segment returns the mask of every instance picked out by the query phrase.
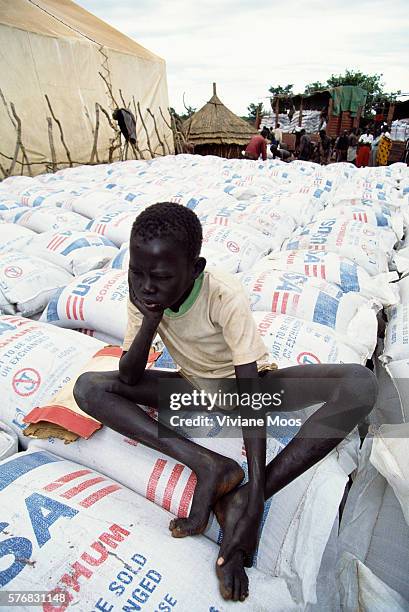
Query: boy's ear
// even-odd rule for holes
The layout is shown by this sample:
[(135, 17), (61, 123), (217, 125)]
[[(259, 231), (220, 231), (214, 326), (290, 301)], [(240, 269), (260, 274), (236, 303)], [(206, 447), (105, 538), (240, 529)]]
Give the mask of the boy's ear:
[(194, 275), (196, 279), (201, 273), (202, 273), (205, 268), (207, 263), (205, 258), (203, 257), (198, 257), (194, 265)]

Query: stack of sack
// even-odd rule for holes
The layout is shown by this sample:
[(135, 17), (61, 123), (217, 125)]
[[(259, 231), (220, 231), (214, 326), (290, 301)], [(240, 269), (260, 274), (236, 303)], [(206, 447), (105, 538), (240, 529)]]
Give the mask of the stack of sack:
[[(367, 363), (377, 343), (377, 313), (399, 307), (400, 297), (391, 258), (406, 226), (403, 189), (407, 175), (402, 167), (358, 170), (349, 163), (323, 167), (307, 162), (284, 164), (278, 160), (263, 162), (183, 155), (146, 161), (119, 162), (99, 166), (72, 168), (35, 178), (11, 177), (0, 184), (0, 258), (4, 257), (0, 298), (0, 370), (6, 389), (2, 418), (19, 436), (21, 446), (27, 448), (27, 414), (40, 407), (51, 417), (43, 440), (30, 440), (29, 451), (13, 459), (15, 468), (4, 462), (4, 474), (17, 473), (16, 479), (5, 480), (3, 493), (12, 491), (14, 480), (40, 508), (56, 509), (47, 524), (47, 539), (33, 539), (33, 513), (22, 508), (10, 510), (10, 529), (28, 540), (25, 558), (41, 559), (42, 573), (33, 575), (31, 564), (15, 564), (6, 587), (16, 589), (32, 577), (40, 589), (67, 591), (70, 603), (85, 602), (90, 608), (98, 606), (91, 596), (97, 591), (106, 605), (140, 605), (143, 597), (158, 609), (173, 609), (168, 599), (178, 599), (184, 610), (197, 606), (197, 587), (181, 582), (173, 569), (185, 560), (198, 566), (201, 555), (208, 568), (204, 573), (207, 594), (202, 603), (210, 609), (224, 610), (213, 572), (216, 546), (223, 536), (213, 516), (204, 536), (175, 543), (167, 533), (168, 512), (187, 517), (196, 479), (188, 468), (112, 431), (64, 404), (80, 371), (117, 369), (120, 351), (103, 349), (106, 344), (121, 345), (125, 333), (130, 230), (137, 214), (156, 201), (174, 201), (195, 210), (203, 225), (203, 253), (210, 267), (217, 266), (236, 274), (248, 292), (251, 310), (272, 358), (281, 367), (310, 363)], [(335, 451), (268, 501), (252, 577), (248, 609), (268, 610), (273, 597), (278, 609), (303, 609), (317, 600), (316, 584), (327, 545), (337, 532), (338, 510), (347, 481), (358, 462), (358, 438), (353, 434)], [(212, 429), (196, 442), (234, 459), (248, 470), (242, 440), (224, 438)], [(99, 512), (106, 523), (97, 534), (82, 511), (87, 498), (101, 499)], [(96, 542), (108, 542), (129, 565), (128, 578), (116, 576), (113, 561)], [(284, 447), (295, 433), (283, 438), (276, 433), (268, 441), (268, 462)], [(63, 547), (53, 522), (60, 518), (70, 527), (71, 549)], [(127, 535), (113, 527), (114, 523), (132, 534), (136, 523), (140, 549), (128, 552)], [(91, 571), (85, 541), (99, 554), (101, 573)], [(176, 367), (165, 350), (154, 367)], [(70, 581), (76, 561), (86, 568)], [(84, 492), (79, 502), (69, 496), (77, 488)], [(139, 583), (145, 575), (152, 592)], [(115, 521), (109, 510), (118, 501)], [(62, 572), (46, 572), (56, 565)], [(114, 536), (100, 537), (110, 529)], [(28, 428), (35, 435), (35, 421)], [(48, 284), (42, 284), (41, 269)], [(136, 580), (134, 560), (140, 575)]]

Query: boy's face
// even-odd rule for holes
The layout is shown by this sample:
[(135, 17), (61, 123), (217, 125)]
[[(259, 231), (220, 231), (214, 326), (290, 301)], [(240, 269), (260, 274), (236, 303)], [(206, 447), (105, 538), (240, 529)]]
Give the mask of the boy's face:
[(129, 286), (131, 301), (140, 301), (148, 311), (158, 312), (171, 307), (176, 311), (186, 297), (191, 288), (193, 283), (204, 267), (205, 262), (202, 257), (194, 261), (189, 260), (185, 253), (178, 244), (167, 239), (159, 238), (144, 241), (133, 238), (130, 245), (129, 280)]

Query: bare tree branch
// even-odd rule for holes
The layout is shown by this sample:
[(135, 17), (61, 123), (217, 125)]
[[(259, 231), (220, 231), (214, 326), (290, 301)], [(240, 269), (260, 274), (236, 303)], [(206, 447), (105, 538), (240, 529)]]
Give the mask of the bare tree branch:
[(112, 86), (100, 71), (98, 73), (103, 80), (108, 90), (109, 96), (110, 96), (113, 103), (116, 108), (119, 108), (119, 106), (113, 94), (112, 87)]
[(61, 142), (66, 152), (67, 158), (69, 163), (69, 167), (72, 167), (72, 162), (70, 152), (65, 142), (64, 137), (63, 130), (61, 124), (61, 122), (57, 119), (51, 106), (51, 104), (47, 94), (45, 94), (45, 97), (52, 117), (57, 124), (59, 129)]
[(162, 148), (163, 154), (164, 155), (166, 155), (166, 152), (164, 144), (162, 140), (158, 131), (156, 120), (154, 115), (148, 107), (147, 110), (148, 113), (152, 118), (154, 125), (155, 132), (159, 143)]
[(90, 163), (94, 163), (94, 158), (96, 158), (97, 163), (99, 162), (97, 149), (97, 145), (99, 130), (99, 107), (98, 103), (95, 103), (95, 114), (96, 120), (95, 129), (93, 130), (94, 136), (93, 147), (91, 152)]
[(141, 121), (142, 124), (146, 134), (147, 143), (148, 149), (150, 153), (151, 157), (154, 157), (154, 154), (152, 150), (149, 135), (148, 130), (147, 130), (145, 122), (144, 122), (142, 114), (140, 108), (140, 104), (138, 100), (137, 105), (137, 107)]
[(47, 117), (48, 131), (49, 142), (52, 160), (52, 162), (51, 167), (53, 172), (55, 172), (57, 168), (55, 148), (53, 138), (52, 124), (52, 120), (51, 117)]
[(0, 96), (6, 109), (6, 111), (12, 124), (15, 127), (13, 128), (17, 128), (17, 126), (10, 113), (6, 100), (2, 91), (0, 87)]

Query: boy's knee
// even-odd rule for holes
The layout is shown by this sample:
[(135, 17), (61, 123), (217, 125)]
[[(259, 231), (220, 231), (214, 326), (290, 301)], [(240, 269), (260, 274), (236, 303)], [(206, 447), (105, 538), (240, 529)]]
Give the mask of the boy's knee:
[(374, 374), (370, 369), (358, 364), (349, 364), (343, 379), (343, 387), (342, 391), (348, 399), (351, 409), (360, 410), (362, 419), (371, 411), (376, 401), (378, 392), (378, 385), (377, 380)]
[(92, 416), (92, 407), (95, 403), (95, 401), (99, 395), (100, 388), (97, 373), (91, 372), (85, 372), (78, 377), (73, 389), (73, 394), (76, 402), (83, 411)]

